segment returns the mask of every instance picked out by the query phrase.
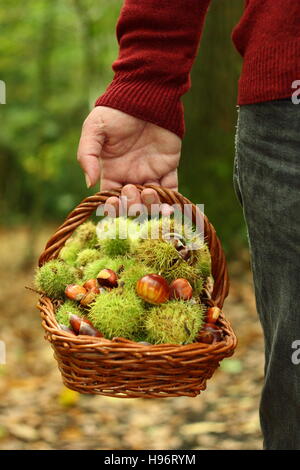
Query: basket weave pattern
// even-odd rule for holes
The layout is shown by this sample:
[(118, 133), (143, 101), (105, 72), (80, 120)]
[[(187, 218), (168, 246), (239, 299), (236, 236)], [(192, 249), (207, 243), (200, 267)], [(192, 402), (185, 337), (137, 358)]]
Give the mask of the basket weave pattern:
[[(146, 398), (158, 398), (182, 396), (194, 397), (206, 388), (206, 382), (213, 374), (222, 359), (233, 354), (237, 341), (234, 333), (228, 321), (222, 313), (217, 324), (223, 329), (224, 340), (210, 345), (197, 342), (185, 345), (162, 344), (146, 346), (124, 338), (116, 338), (112, 340), (81, 335), (73, 336), (59, 328), (55, 316), (55, 302), (45, 296), (41, 296), (37, 306), (40, 311), (46, 339), (51, 343), (64, 383), (67, 387), (82, 393), (127, 398), (141, 397)], [(57, 257), (65, 242), (79, 225), (83, 223), (93, 212), (111, 196), (120, 196), (121, 188), (119, 190), (100, 192), (84, 200), (72, 211), (50, 239), (39, 259), (39, 265)], [(204, 239), (210, 251), (212, 262), (212, 275), (214, 279), (214, 289), (210, 299), (205, 300), (206, 305), (222, 307), (228, 293), (229, 283), (225, 257), (219, 240), (213, 227), (204, 215)], [(183, 208), (184, 204), (191, 204), (194, 222), (196, 217), (196, 206), (178, 192), (151, 185), (146, 185), (156, 190), (162, 203), (177, 204)], [(143, 186), (137, 185), (138, 190), (142, 192)]]

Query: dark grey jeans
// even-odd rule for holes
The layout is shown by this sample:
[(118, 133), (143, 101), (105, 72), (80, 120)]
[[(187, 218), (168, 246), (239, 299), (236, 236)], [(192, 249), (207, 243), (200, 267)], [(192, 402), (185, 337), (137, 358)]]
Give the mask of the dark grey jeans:
[(294, 363), (292, 343), (296, 340), (300, 340), (300, 105), (295, 105), (289, 100), (280, 100), (256, 104), (241, 106), (239, 110), (234, 171), (234, 185), (236, 193), (242, 205), (248, 233), (257, 309), (264, 333), (265, 345), (265, 381), (260, 402), (260, 417), (265, 449), (300, 449), (300, 364)]

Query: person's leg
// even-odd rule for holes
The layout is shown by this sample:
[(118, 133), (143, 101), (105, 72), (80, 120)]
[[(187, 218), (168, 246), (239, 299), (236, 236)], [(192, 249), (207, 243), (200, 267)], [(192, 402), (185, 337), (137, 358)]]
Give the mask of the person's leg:
[(260, 404), (260, 416), (265, 449), (300, 449), (300, 365), (292, 363), (292, 343), (296, 340), (300, 340), (300, 106), (293, 105), (290, 100), (280, 100), (240, 107), (236, 140), (236, 152), (234, 174), (234, 186), (243, 208), (248, 233), (257, 307), (264, 334), (265, 344), (265, 381)]

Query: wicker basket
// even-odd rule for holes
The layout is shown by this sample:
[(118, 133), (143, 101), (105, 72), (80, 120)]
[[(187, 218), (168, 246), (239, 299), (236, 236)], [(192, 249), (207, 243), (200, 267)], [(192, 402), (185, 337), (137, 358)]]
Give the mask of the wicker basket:
[[(85, 394), (97, 394), (114, 397), (129, 398), (139, 397), (146, 398), (159, 398), (184, 396), (195, 397), (206, 388), (206, 382), (213, 374), (222, 359), (232, 355), (236, 346), (236, 337), (228, 321), (222, 313), (218, 321), (225, 337), (222, 341), (209, 345), (197, 342), (185, 345), (160, 344), (147, 346), (122, 338), (115, 338), (111, 340), (81, 335), (73, 336), (59, 328), (55, 316), (55, 303), (45, 296), (41, 296), (38, 303), (38, 308), (41, 312), (42, 324), (45, 330), (45, 337), (51, 344), (65, 385), (69, 388)], [(57, 257), (65, 242), (77, 227), (85, 221), (99, 205), (105, 203), (109, 196), (120, 196), (120, 190), (100, 192), (82, 201), (68, 216), (48, 242), (39, 260), (40, 266), (47, 261)], [(214, 289), (210, 299), (206, 301), (207, 305), (222, 307), (228, 292), (229, 283), (225, 258), (220, 242), (213, 227), (204, 215), (204, 226), (205, 240), (210, 250), (212, 261), (212, 274), (214, 278)], [(192, 204), (193, 218), (197, 207), (179, 193), (158, 186), (146, 185), (157, 191), (162, 202), (170, 204)], [(140, 191), (145, 187), (137, 185)]]

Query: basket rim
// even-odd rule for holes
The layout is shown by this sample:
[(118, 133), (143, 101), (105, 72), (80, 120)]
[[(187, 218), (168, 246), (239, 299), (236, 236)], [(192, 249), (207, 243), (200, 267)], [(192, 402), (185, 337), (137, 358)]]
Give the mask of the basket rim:
[(219, 353), (234, 350), (237, 344), (237, 338), (229, 322), (222, 311), (217, 323), (225, 334), (223, 339), (217, 342), (211, 344), (203, 343), (196, 341), (186, 344), (165, 343), (144, 345), (136, 341), (121, 337), (116, 337), (112, 339), (108, 339), (104, 337), (94, 337), (86, 335), (78, 335), (74, 336), (70, 333), (59, 328), (55, 313), (55, 306), (52, 300), (48, 297), (44, 295), (39, 298), (37, 306), (41, 313), (43, 327), (49, 337), (51, 343), (68, 343), (77, 349), (88, 348), (98, 349), (98, 346), (103, 351), (106, 349), (113, 349), (119, 352), (123, 351), (135, 353), (142, 353), (153, 356), (158, 355), (172, 354), (172, 353), (197, 351), (209, 354)]

